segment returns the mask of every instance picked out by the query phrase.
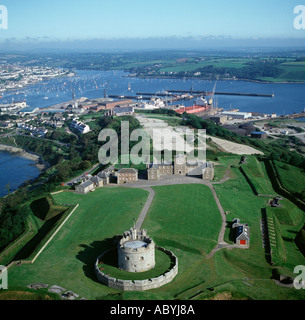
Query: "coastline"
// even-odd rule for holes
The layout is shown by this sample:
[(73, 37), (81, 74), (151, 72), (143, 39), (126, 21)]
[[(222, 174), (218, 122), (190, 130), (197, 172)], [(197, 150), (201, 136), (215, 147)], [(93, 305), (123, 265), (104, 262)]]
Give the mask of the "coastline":
[(43, 161), (39, 155), (27, 152), (27, 151), (21, 148), (13, 146), (2, 144), (0, 144), (0, 151), (2, 151), (10, 153), (14, 155), (19, 156), (32, 161), (36, 162), (35, 166), (39, 169), (40, 172), (43, 172), (47, 170), (50, 166), (47, 162)]
[(305, 84), (305, 81), (271, 81), (261, 80), (249, 79), (229, 78), (225, 78), (213, 79), (204, 77), (196, 76), (198, 77), (192, 76), (185, 77), (181, 76), (151, 75), (126, 75), (124, 77), (148, 79), (187, 79), (194, 80), (194, 79), (198, 80), (217, 81), (241, 81), (257, 83), (274, 84)]

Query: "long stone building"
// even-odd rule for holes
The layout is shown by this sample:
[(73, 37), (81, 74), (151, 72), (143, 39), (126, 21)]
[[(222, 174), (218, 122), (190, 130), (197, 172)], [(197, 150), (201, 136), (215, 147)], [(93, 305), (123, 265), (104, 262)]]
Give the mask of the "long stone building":
[(214, 176), (214, 163), (205, 161), (199, 162), (188, 162), (185, 155), (176, 155), (173, 162), (168, 163), (164, 162), (160, 163), (153, 163), (148, 166), (147, 172), (147, 176), (148, 180), (159, 180), (161, 175), (168, 175), (197, 176), (205, 180), (213, 180)]

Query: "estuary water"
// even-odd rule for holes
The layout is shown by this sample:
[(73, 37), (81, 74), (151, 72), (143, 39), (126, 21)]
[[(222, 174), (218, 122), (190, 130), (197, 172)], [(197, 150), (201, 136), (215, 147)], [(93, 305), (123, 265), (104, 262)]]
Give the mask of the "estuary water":
[[(69, 78), (62, 78), (52, 79), (47, 82), (40, 83), (28, 87), (17, 92), (4, 93), (0, 103), (10, 102), (13, 100), (26, 100), (27, 104), (32, 108), (45, 108), (63, 102), (72, 100), (73, 92), (77, 98), (83, 97), (92, 98), (100, 98), (104, 96), (104, 90), (107, 88), (108, 95), (128, 95), (133, 96), (137, 93), (154, 93), (161, 92), (165, 90), (190, 90), (192, 87), (194, 91), (212, 91), (216, 82), (214, 81), (196, 79), (180, 79), (140, 78), (128, 77), (128, 74), (121, 71), (96, 71), (76, 70), (76, 76)], [(238, 109), (245, 112), (274, 113), (280, 115), (303, 111), (305, 107), (305, 84), (289, 83), (263, 83), (243, 81), (217, 81), (216, 88), (216, 92), (224, 92), (262, 94), (274, 94), (274, 98), (264, 97), (238, 96), (228, 96), (216, 95), (217, 105), (225, 110), (231, 109)], [(192, 105), (194, 101), (190, 100), (178, 102), (186, 106)]]
[[(238, 109), (245, 112), (274, 113), (281, 115), (302, 112), (305, 108), (305, 84), (292, 84), (262, 83), (243, 81), (213, 81), (196, 79), (181, 79), (139, 78), (129, 77), (124, 71), (96, 71), (76, 70), (76, 76), (69, 78), (59, 78), (29, 86), (18, 91), (3, 93), (0, 99), (0, 104), (15, 101), (26, 101), (30, 111), (36, 108), (45, 108), (62, 102), (71, 101), (74, 92), (76, 98), (85, 97), (93, 99), (103, 97), (106, 88), (108, 95), (125, 95), (134, 96), (138, 93), (155, 93), (170, 90), (179, 90), (212, 91), (216, 82), (216, 92), (267, 94), (274, 94), (274, 98), (264, 97), (238, 96), (230, 96), (216, 95), (217, 106), (225, 110), (232, 109)], [(0, 197), (7, 194), (7, 184), (13, 190), (25, 181), (39, 175), (39, 171), (30, 160), (25, 159), (0, 152)], [(188, 106), (194, 104), (194, 100), (176, 102)]]
[(8, 189), (10, 193), (15, 190), (26, 181), (38, 177), (40, 173), (39, 169), (34, 165), (37, 164), (33, 161), (4, 151), (0, 151), (0, 197), (6, 196), (8, 193)]

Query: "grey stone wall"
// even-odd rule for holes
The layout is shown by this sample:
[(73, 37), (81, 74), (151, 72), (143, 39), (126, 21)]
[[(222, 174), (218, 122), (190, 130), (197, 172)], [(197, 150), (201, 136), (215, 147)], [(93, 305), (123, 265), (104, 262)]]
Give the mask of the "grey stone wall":
[(123, 291), (144, 291), (153, 289), (158, 288), (167, 284), (171, 282), (177, 276), (178, 272), (178, 259), (172, 252), (161, 247), (157, 247), (157, 249), (162, 251), (169, 255), (174, 263), (174, 265), (171, 270), (164, 274), (158, 277), (149, 279), (141, 280), (124, 280), (118, 279), (108, 276), (101, 271), (98, 267), (98, 263), (102, 258), (109, 250), (105, 252), (100, 256), (98, 258), (95, 264), (95, 272), (98, 279), (101, 283), (115, 289)]

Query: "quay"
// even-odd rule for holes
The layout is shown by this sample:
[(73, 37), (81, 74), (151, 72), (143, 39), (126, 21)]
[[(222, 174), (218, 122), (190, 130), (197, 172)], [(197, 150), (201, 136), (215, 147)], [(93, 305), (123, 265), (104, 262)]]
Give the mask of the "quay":
[[(238, 93), (230, 92), (215, 92), (214, 94), (216, 95), (230, 95), (245, 96), (264, 97), (274, 97), (274, 94), (265, 94), (247, 93), (242, 93), (236, 92)], [(176, 90), (168, 90), (169, 93), (175, 93), (194, 94), (199, 94), (207, 96), (209, 95), (213, 95), (213, 94), (212, 92), (204, 91), (194, 91)]]

